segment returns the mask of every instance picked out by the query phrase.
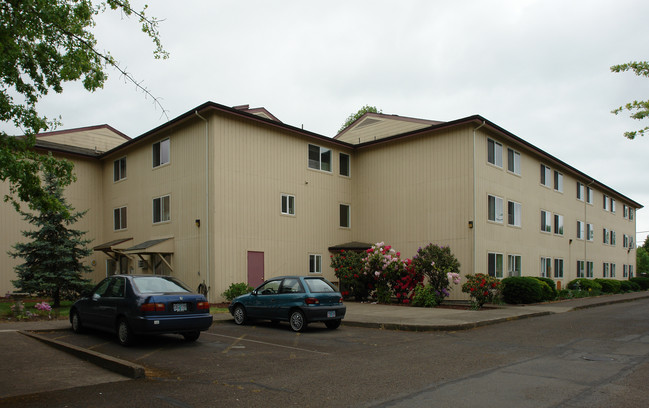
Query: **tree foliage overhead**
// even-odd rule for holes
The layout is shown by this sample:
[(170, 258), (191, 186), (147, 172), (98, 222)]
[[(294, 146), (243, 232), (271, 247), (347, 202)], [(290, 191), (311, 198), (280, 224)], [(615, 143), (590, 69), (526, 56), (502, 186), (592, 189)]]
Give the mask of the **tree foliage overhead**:
[[(612, 113), (616, 114), (616, 115), (624, 111), (628, 111), (631, 118), (639, 120), (646, 119), (649, 115), (649, 100), (645, 101), (636, 101), (630, 102), (613, 110)], [(616, 73), (625, 72), (631, 70), (638, 76), (649, 77), (649, 61), (643, 61), (641, 62), (632, 62), (624, 64), (612, 66), (611, 71)], [(629, 139), (633, 139), (637, 136), (644, 136), (645, 132), (649, 131), (649, 125), (643, 128), (635, 131), (628, 131), (623, 134)]]
[(22, 233), (30, 241), (14, 244), (14, 251), (8, 253), (14, 258), (22, 258), (25, 262), (15, 267), (18, 279), (12, 282), (19, 291), (27, 293), (32, 293), (53, 298), (53, 307), (58, 307), (62, 298), (67, 295), (74, 295), (82, 291), (90, 281), (82, 277), (83, 273), (88, 273), (92, 271), (90, 267), (82, 263), (82, 259), (90, 255), (93, 251), (85, 246), (91, 241), (83, 238), (84, 233), (69, 227), (81, 218), (86, 212), (77, 212), (68, 204), (63, 196), (63, 189), (55, 176), (48, 173), (45, 177), (45, 188), (49, 194), (56, 198), (68, 210), (69, 216), (65, 216), (62, 212), (52, 211), (47, 208), (40, 209), (33, 213), (21, 212), (22, 217), (36, 228)]
[(338, 134), (350, 125), (355, 121), (366, 113), (370, 112), (373, 113), (382, 113), (382, 110), (377, 109), (375, 106), (366, 105), (361, 108), (355, 113), (351, 114), (346, 120), (338, 131)]
[(107, 10), (117, 10), (127, 16), (137, 16), (144, 33), (150, 37), (155, 45), (154, 56), (158, 58), (168, 58), (160, 42), (157, 19), (146, 17), (146, 5), (142, 11), (133, 10), (128, 0), (107, 0), (103, 1), (81, 0), (0, 0), (0, 123), (12, 123), (28, 137), (18, 139), (10, 137), (4, 131), (0, 131), (0, 180), (9, 182), (12, 195), (5, 197), (5, 201), (10, 200), (18, 207), (20, 201), (34, 203), (37, 209), (49, 203), (59, 210), (65, 210), (45, 194), (36, 174), (40, 171), (56, 174), (63, 186), (74, 181), (71, 164), (58, 161), (51, 157), (35, 154), (31, 150), (35, 142), (34, 134), (57, 127), (57, 119), (52, 120), (38, 114), (36, 104), (51, 91), (62, 93), (64, 82), (81, 81), (85, 89), (91, 92), (102, 88), (107, 78), (106, 69), (112, 67), (160, 105), (156, 98), (119, 65), (116, 59), (109, 53), (97, 49), (97, 41), (91, 30), (95, 25), (94, 17)]

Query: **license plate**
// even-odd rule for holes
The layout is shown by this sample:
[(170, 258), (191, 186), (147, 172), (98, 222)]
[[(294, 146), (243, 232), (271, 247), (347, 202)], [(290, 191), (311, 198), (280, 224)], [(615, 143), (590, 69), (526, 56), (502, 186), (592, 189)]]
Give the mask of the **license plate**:
[(186, 312), (187, 310), (187, 304), (185, 303), (175, 303), (177, 304), (173, 304), (173, 311), (176, 312)]
[(328, 318), (332, 318), (336, 317), (336, 312), (334, 311), (327, 311), (327, 316)]

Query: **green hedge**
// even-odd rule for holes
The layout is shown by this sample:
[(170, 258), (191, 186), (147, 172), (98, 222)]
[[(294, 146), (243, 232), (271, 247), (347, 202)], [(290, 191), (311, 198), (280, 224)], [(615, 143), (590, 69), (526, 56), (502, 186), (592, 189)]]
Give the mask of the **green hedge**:
[(502, 290), (503, 299), (506, 303), (513, 304), (525, 304), (541, 302), (544, 298), (544, 287), (547, 288), (546, 293), (551, 290), (548, 284), (532, 277), (510, 277), (502, 280), (503, 289)]
[(567, 284), (568, 289), (574, 290), (593, 291), (601, 292), (602, 286), (594, 280), (583, 278), (579, 278), (571, 281)]
[(553, 279), (549, 278), (541, 277), (535, 277), (535, 279), (537, 279), (547, 284), (548, 288), (543, 287), (543, 294), (544, 292), (543, 300), (550, 301), (548, 300), (553, 300), (557, 298), (557, 294), (556, 285)]
[(648, 290), (649, 288), (649, 277), (645, 277), (639, 276), (641, 277), (635, 277), (628, 280), (637, 284), (641, 287), (642, 290)]
[(633, 292), (642, 290), (640, 286), (637, 283), (627, 280), (623, 281), (620, 281), (621, 285), (621, 291), (624, 292)]
[(595, 282), (599, 283), (601, 286), (602, 293), (606, 293), (611, 294), (620, 293), (621, 291), (621, 281), (617, 280), (609, 279), (595, 279)]

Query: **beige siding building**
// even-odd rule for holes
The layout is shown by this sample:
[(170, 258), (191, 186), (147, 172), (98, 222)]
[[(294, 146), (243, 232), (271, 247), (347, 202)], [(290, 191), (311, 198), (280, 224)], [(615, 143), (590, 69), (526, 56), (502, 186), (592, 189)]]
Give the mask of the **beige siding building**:
[[(65, 192), (78, 210), (90, 209), (79, 229), (88, 230), (96, 252), (91, 258), (95, 281), (110, 273), (158, 273), (175, 275), (195, 289), (204, 284), (212, 301), (217, 301), (232, 282), (247, 282), (254, 286), (270, 276), (319, 273), (335, 281), (328, 256), (337, 249), (385, 241), (409, 257), (429, 242), (450, 246), (462, 265), (461, 273), (485, 272), (500, 277), (516, 275), (552, 277), (562, 287), (577, 276), (627, 279), (635, 270), (635, 211), (643, 206), (479, 116), (444, 122), (370, 113), (364, 115), (333, 139), (283, 124), (268, 111), (241, 106), (232, 108), (208, 102), (131, 141), (112, 129), (60, 132), (39, 138), (39, 146), (52, 150), (46, 143), (69, 144), (62, 154), (74, 161), (79, 181)], [(0, 242), (5, 252), (25, 228), (13, 210), (4, 204), (1, 216), (9, 231)], [(0, 291), (12, 291), (14, 261), (0, 265)]]

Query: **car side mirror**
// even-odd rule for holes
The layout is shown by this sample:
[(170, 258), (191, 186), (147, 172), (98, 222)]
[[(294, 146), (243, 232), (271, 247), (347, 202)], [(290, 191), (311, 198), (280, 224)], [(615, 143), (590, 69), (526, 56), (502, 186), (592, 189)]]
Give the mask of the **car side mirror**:
[(257, 296), (258, 294), (257, 290), (254, 290), (250, 293), (254, 296)]
[(99, 294), (95, 293), (92, 295), (92, 299), (95, 300), (95, 301), (100, 299), (102, 297)]

